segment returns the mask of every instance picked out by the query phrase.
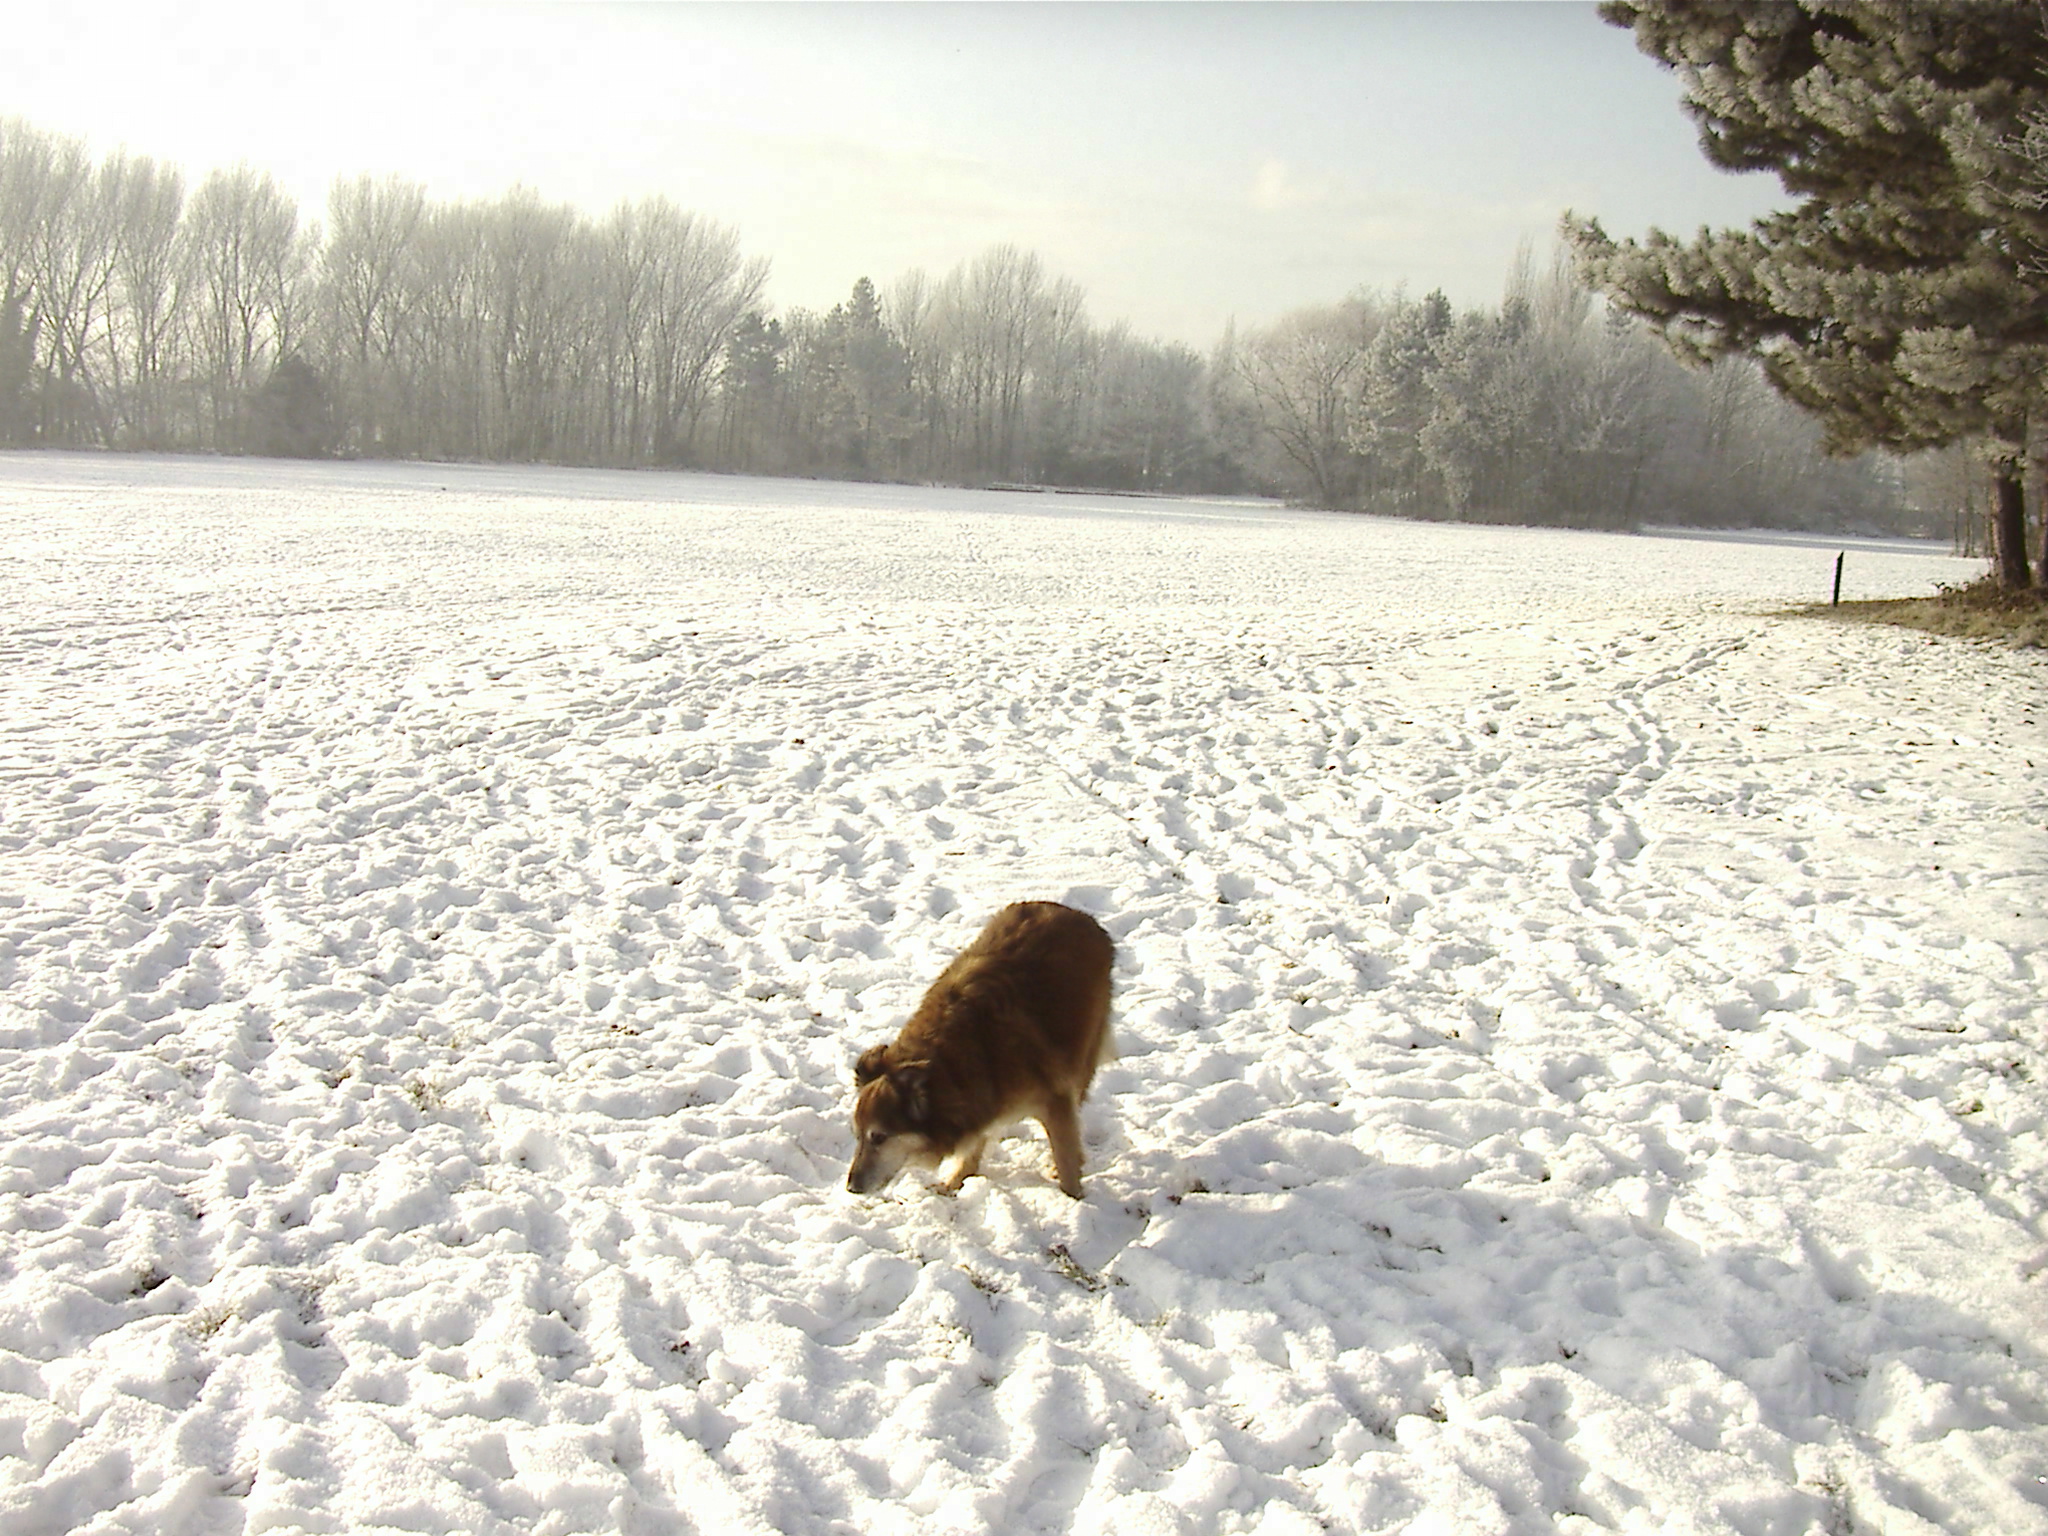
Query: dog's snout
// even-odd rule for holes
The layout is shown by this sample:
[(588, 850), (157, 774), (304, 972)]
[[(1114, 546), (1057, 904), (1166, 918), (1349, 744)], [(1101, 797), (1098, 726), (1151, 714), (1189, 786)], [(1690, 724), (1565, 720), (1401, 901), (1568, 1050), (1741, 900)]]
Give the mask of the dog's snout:
[(848, 1191), (864, 1195), (878, 1193), (890, 1183), (903, 1166), (906, 1159), (906, 1148), (902, 1137), (886, 1137), (876, 1142), (863, 1135), (859, 1139), (846, 1180)]

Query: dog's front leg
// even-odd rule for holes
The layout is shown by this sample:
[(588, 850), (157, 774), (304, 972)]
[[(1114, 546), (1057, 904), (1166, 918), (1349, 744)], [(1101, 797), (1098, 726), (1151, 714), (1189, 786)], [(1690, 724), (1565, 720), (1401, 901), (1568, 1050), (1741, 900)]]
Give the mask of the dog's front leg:
[(953, 1173), (939, 1186), (940, 1192), (949, 1195), (957, 1194), (967, 1178), (974, 1176), (978, 1171), (988, 1137), (982, 1136), (975, 1139), (957, 1154)]

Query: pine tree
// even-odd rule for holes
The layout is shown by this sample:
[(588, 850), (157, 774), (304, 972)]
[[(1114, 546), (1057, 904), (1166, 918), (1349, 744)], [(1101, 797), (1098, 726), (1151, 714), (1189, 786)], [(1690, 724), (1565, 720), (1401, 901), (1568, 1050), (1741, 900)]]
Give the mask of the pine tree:
[(1999, 487), (1993, 539), (2004, 585), (2029, 584), (2020, 486), (2030, 422), (2047, 421), (2048, 295), (2031, 254), (2048, 236), (2048, 218), (2017, 196), (2020, 133), (2048, 104), (2048, 41), (2036, 6), (1913, 0), (1608, 0), (1602, 16), (1633, 29), (1641, 49), (1677, 70), (1707, 158), (1726, 170), (1775, 172), (1799, 205), (1742, 230), (1702, 231), (1689, 243), (1655, 230), (1643, 242), (1610, 240), (1595, 220), (1565, 219), (1584, 274), (1622, 307), (1651, 321), (1679, 353), (1699, 360), (1745, 351), (1758, 356), (1777, 388), (1821, 417), (1832, 449), (1925, 448), (1979, 436), (1991, 444)]
[(765, 434), (768, 418), (773, 415), (782, 380), (782, 359), (787, 343), (779, 320), (765, 320), (758, 310), (748, 310), (739, 317), (727, 342), (720, 384), (724, 413), (721, 435), (721, 456), (728, 467), (757, 472), (766, 467), (757, 460), (757, 439)]
[(912, 432), (908, 359), (903, 344), (886, 323), (877, 294), (868, 277), (859, 278), (844, 308), (846, 321), (846, 362), (854, 409), (854, 464), (858, 474), (895, 473)]
[(1365, 463), (1367, 509), (1412, 516), (1441, 506), (1443, 495), (1419, 448), (1419, 437), (1433, 410), (1431, 375), (1438, 366), (1440, 350), (1454, 323), (1451, 305), (1441, 290), (1434, 290), (1417, 303), (1397, 296), (1392, 313), (1367, 349), (1357, 414), (1352, 425), (1352, 446)]
[(296, 349), (279, 361), (253, 399), (251, 441), (259, 453), (272, 457), (323, 458), (333, 451), (334, 430), (329, 387), (319, 371)]

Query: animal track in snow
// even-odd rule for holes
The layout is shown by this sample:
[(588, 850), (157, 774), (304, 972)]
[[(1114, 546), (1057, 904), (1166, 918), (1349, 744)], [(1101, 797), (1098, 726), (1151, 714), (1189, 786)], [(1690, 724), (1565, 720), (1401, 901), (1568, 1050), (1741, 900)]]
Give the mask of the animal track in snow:
[[(27, 552), (4, 648), (0, 914), (0, 1525), (435, 1524), (441, 1528), (972, 1529), (1395, 1529), (1404, 1524), (1773, 1527), (1941, 1518), (1953, 1529), (2041, 1530), (2028, 1484), (2045, 1388), (2032, 1330), (2044, 1127), (2036, 975), (2040, 830), (2036, 659), (1748, 617), (1806, 579), (1791, 550), (1399, 525), (1270, 510), (1089, 503), (533, 470), (477, 520), (494, 471), (241, 465), (0, 459), (112, 487), (75, 507), (16, 483), (0, 527), (89, 547), (114, 513), (140, 543), (121, 573)], [(1062, 896), (1099, 912), (1116, 936), (1119, 1045), (1084, 1116), (1087, 1199), (1057, 1193), (1035, 1128), (1000, 1142), (960, 1195), (844, 1196), (848, 1071), (997, 904)], [(564, 564), (548, 538), (597, 503), (608, 541)], [(1476, 599), (1459, 558), (1500, 542), (1514, 550)], [(1896, 555), (1906, 585), (1949, 563)], [(195, 476), (177, 519), (149, 509)]]

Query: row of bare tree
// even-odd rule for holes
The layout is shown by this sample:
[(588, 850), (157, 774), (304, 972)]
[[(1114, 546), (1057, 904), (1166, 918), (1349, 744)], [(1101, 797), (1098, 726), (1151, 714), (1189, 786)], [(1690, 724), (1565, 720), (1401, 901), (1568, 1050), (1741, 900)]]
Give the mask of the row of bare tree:
[(302, 224), (295, 203), (268, 175), (244, 166), (212, 172), (189, 194), (179, 171), (118, 152), (94, 164), (80, 142), (0, 122), (0, 441), (16, 444), (250, 451), (347, 451), (377, 455), (638, 462), (686, 462), (737, 319), (760, 301), (767, 264), (742, 258), (736, 234), (658, 198), (624, 205), (600, 223), (520, 189), (492, 203), (430, 203), (421, 187), (398, 179), (340, 181), (330, 197), (326, 229)]
[(308, 225), (272, 178), (247, 166), (212, 172), (189, 194), (179, 171), (121, 151), (95, 162), (80, 142), (0, 121), (0, 444), (664, 465), (960, 483), (1025, 482), (1171, 491), (1272, 491), (1315, 505), (1420, 516), (1624, 526), (1643, 520), (1896, 526), (1906, 514), (1899, 475), (1883, 460), (1828, 461), (1811, 427), (1741, 362), (1693, 373), (1675, 365), (1645, 331), (1603, 310), (1563, 262), (1519, 261), (1500, 309), (1456, 314), (1442, 296), (1360, 295), (1225, 338), (1209, 355), (1091, 322), (1082, 290), (1029, 253), (998, 246), (937, 279), (914, 271), (879, 293), (865, 278), (829, 313), (765, 310), (766, 262), (744, 256), (736, 233), (658, 198), (623, 204), (601, 221), (519, 189), (494, 201), (436, 203), (404, 179), (338, 181), (323, 225)]

